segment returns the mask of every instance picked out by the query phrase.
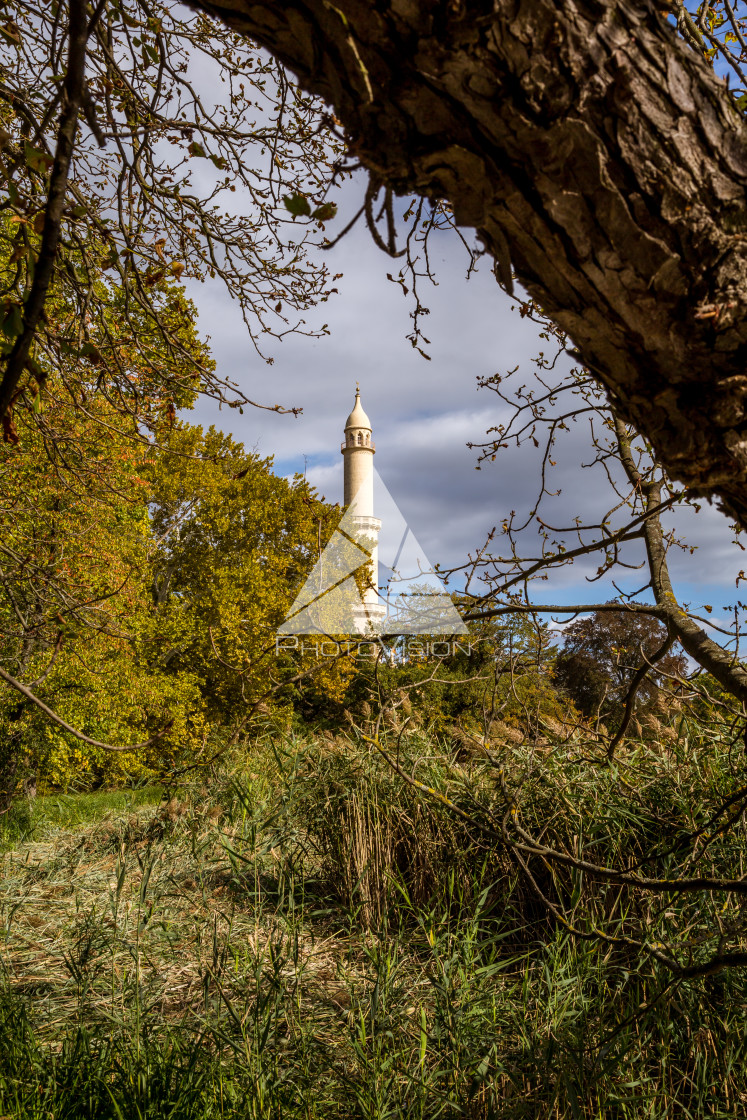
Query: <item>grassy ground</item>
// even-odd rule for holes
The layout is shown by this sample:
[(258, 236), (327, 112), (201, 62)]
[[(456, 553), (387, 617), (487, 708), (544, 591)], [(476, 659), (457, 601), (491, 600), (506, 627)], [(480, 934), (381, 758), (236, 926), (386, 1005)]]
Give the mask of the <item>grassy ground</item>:
[(91, 793), (59, 794), (38, 797), (29, 806), (29, 818), (26, 828), (34, 834), (51, 829), (68, 829), (94, 823), (100, 820), (134, 812), (144, 807), (159, 804), (162, 794), (161, 786), (150, 785), (130, 790), (100, 791)]
[[(290, 1120), (472, 1118), (733, 1117), (747, 1108), (745, 1022), (747, 987), (738, 972), (670, 988), (668, 976), (553, 929), (528, 896), (507, 856), (473, 843), (463, 825), (406, 790), (365, 748), (339, 741), (258, 746), (249, 768), (227, 772), (160, 802), (159, 789), (38, 800), (27, 838), (10, 837), (2, 858), (0, 897), (4, 985), (0, 999), (0, 1117), (5, 1118), (280, 1118)], [(432, 750), (417, 772), (435, 786), (450, 780), (445, 763)]]

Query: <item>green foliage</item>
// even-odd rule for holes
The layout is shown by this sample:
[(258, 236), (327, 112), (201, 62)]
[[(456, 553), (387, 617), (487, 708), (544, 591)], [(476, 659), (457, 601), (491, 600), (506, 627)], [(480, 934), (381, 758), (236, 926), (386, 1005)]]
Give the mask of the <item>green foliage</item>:
[(172, 726), (171, 746), (161, 741), (157, 750), (130, 756), (86, 745), (49, 720), (36, 706), (5, 687), (0, 695), (0, 726), (9, 755), (5, 769), (5, 786), (11, 791), (15, 771), (37, 770), (43, 779), (59, 786), (80, 786), (133, 774), (167, 758), (186, 729), (187, 714), (199, 697), (188, 672), (178, 680), (145, 663), (143, 643), (153, 637), (150, 594), (150, 532), (141, 447), (136, 439), (114, 426), (112, 412), (93, 404), (88, 419), (71, 412), (50, 394), (63, 386), (50, 379), (42, 429), (22, 428), (18, 442), (3, 445), (0, 464), (5, 496), (0, 516), (3, 529), (2, 657), (11, 674), (36, 684), (37, 694), (67, 722), (95, 740), (122, 745), (145, 740), (168, 724)]
[(40, 678), (40, 695), (63, 719), (93, 739), (118, 744), (141, 741), (168, 727), (151, 748), (131, 754), (110, 752), (79, 741), (9, 690), (0, 696), (0, 716), (9, 746), (8, 782), (20, 759), (21, 772), (38, 771), (43, 781), (57, 788), (82, 788), (161, 770), (182, 756), (198, 762), (209, 740), (245, 725), (255, 711), (283, 710), (290, 720), (298, 686), (282, 682), (309, 672), (319, 695), (341, 699), (354, 669), (350, 661), (314, 660), (313, 653), (276, 655), (275, 634), (317, 553), (320, 530), (325, 539), (338, 516), (298, 477), (290, 481), (273, 474), (271, 460), (260, 459), (221, 433), (184, 424), (163, 431), (163, 442), (144, 458), (138, 446), (95, 423), (89, 432), (77, 425), (77, 442), (91, 441), (84, 455), (102, 454), (101, 472), (80, 486), (66, 474), (47, 476), (32, 438), (6, 450), (8, 490), (15, 515), (10, 543), (18, 555), (32, 542), (38, 554), (61, 553), (44, 602), (24, 573), (18, 575), (15, 597), (3, 603), (12, 633), (13, 604), (32, 598), (40, 611), (35, 643), (4, 644), (15, 670)]
[(372, 660), (358, 659), (358, 672), (345, 697), (345, 707), (358, 714), (371, 702), (406, 695), (406, 712), (413, 724), (438, 737), (456, 728), (481, 736), (497, 718), (513, 726), (535, 727), (542, 719), (560, 719), (567, 705), (554, 686), (552, 636), (547, 627), (518, 614), (469, 625), (469, 635), (436, 643), (436, 654), (429, 650), (427, 638), (384, 642), (391, 656), (376, 664)]
[(175, 679), (185, 672), (195, 674), (200, 683), (206, 719), (228, 724), (242, 724), (261, 703), (264, 712), (281, 706), (289, 714), (294, 691), (282, 687), (283, 681), (306, 670), (313, 671), (315, 687), (330, 695), (342, 696), (353, 669), (349, 662), (315, 661), (313, 656), (277, 655), (275, 635), (316, 557), (320, 533), (325, 540), (339, 517), (338, 509), (325, 505), (299, 475), (290, 481), (272, 473), (272, 460), (259, 458), (219, 431), (184, 425), (170, 433), (165, 449), (153, 458), (149, 471), (149, 506), (158, 547), (153, 563), (154, 625), (165, 640), (158, 661)]
[[(125, 440), (103, 436), (104, 428), (78, 425), (75, 435), (91, 457), (97, 452), (107, 454), (96, 473), (86, 470), (82, 478), (71, 472), (46, 470), (44, 446), (29, 433), (19, 445), (4, 445), (5, 517), (5, 595), (0, 602), (4, 634), (3, 657), (11, 672), (34, 681), (42, 698), (65, 720), (95, 739), (123, 743), (139, 741), (179, 714), (174, 710), (189, 690), (188, 678), (177, 684), (143, 671), (136, 648), (147, 600), (148, 523), (142, 479), (138, 475), (139, 452)], [(110, 779), (154, 761), (152, 755), (133, 760), (82, 744), (53, 723), (31, 703), (5, 688), (0, 697), (0, 727), (23, 769), (35, 769), (55, 785), (84, 785), (108, 775)], [(51, 426), (66, 419), (51, 411), (45, 422)], [(40, 567), (46, 572), (41, 587), (37, 578)], [(25, 625), (18, 627), (19, 612)]]
[[(53, 348), (38, 348), (0, 451), (2, 553), (0, 557), (0, 657), (7, 671), (31, 687), (63, 720), (91, 738), (121, 746), (145, 740), (171, 726), (170, 739), (162, 735), (152, 749), (134, 754), (109, 752), (82, 742), (51, 721), (30, 701), (3, 685), (0, 697), (0, 806), (4, 807), (22, 777), (32, 771), (56, 787), (79, 788), (135, 776), (172, 761), (187, 735), (190, 714), (200, 695), (189, 672), (177, 680), (149, 664), (144, 645), (153, 638), (150, 566), (152, 547), (144, 462), (143, 422), (159, 432), (167, 431), (175, 410), (194, 401), (194, 379), (183, 372), (185, 356), (207, 369), (213, 364), (194, 327), (194, 308), (180, 287), (164, 278), (152, 286), (148, 310), (133, 300), (126, 286), (107, 278), (104, 265), (86, 271), (90, 310), (82, 326), (73, 296), (63, 283), (54, 285), (46, 306), (46, 328), (55, 340)], [(37, 225), (17, 229), (5, 218), (1, 224), (13, 250), (1, 269), (6, 284), (17, 274), (17, 253), (38, 249)], [(98, 392), (105, 380), (120, 381), (139, 398), (139, 412), (123, 408), (119, 394)], [(92, 232), (87, 247), (94, 255), (105, 247)], [(82, 260), (72, 253), (71, 269)]]

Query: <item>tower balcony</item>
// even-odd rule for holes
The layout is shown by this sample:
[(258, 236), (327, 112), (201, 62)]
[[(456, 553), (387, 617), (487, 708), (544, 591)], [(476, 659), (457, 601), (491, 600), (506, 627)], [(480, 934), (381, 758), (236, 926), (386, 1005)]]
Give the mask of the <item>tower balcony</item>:
[(368, 443), (341, 443), (341, 453), (344, 454), (350, 451), (369, 451), (374, 453), (376, 449), (373, 440)]
[(381, 520), (375, 517), (367, 515), (353, 513), (354, 524), (356, 531), (364, 534), (373, 536), (378, 535), (382, 524)]
[(352, 613), (358, 634), (372, 636), (379, 632), (382, 624), (387, 616), (387, 608), (385, 604), (377, 602), (363, 602), (352, 607)]

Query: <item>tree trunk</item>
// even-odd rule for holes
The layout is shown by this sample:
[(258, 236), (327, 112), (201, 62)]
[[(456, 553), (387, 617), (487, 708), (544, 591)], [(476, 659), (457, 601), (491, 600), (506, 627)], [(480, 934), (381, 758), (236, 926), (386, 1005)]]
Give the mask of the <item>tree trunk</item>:
[(570, 336), (585, 363), (606, 386), (617, 407), (647, 436), (669, 473), (703, 495), (712, 496), (747, 527), (747, 275), (747, 128), (720, 79), (682, 42), (650, 0), (336, 0), (198, 0), (197, 4), (275, 53), (308, 89), (329, 101), (348, 132), (354, 155), (393, 190), (449, 199), (459, 224), (475, 227), (505, 280), (510, 261), (520, 282)]

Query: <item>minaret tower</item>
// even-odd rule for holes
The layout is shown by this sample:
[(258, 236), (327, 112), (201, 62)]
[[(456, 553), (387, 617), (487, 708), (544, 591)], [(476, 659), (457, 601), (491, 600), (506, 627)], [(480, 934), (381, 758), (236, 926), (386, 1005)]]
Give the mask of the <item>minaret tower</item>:
[(340, 449), (344, 457), (344, 503), (353, 516), (356, 535), (371, 557), (371, 585), (364, 593), (362, 603), (353, 609), (359, 631), (363, 633), (375, 628), (386, 613), (386, 607), (381, 602), (378, 595), (378, 552), (377, 541), (381, 523), (374, 515), (373, 486), (373, 456), (375, 452), (370, 421), (360, 403), (360, 390), (357, 384), (354, 407), (345, 424), (345, 441)]

